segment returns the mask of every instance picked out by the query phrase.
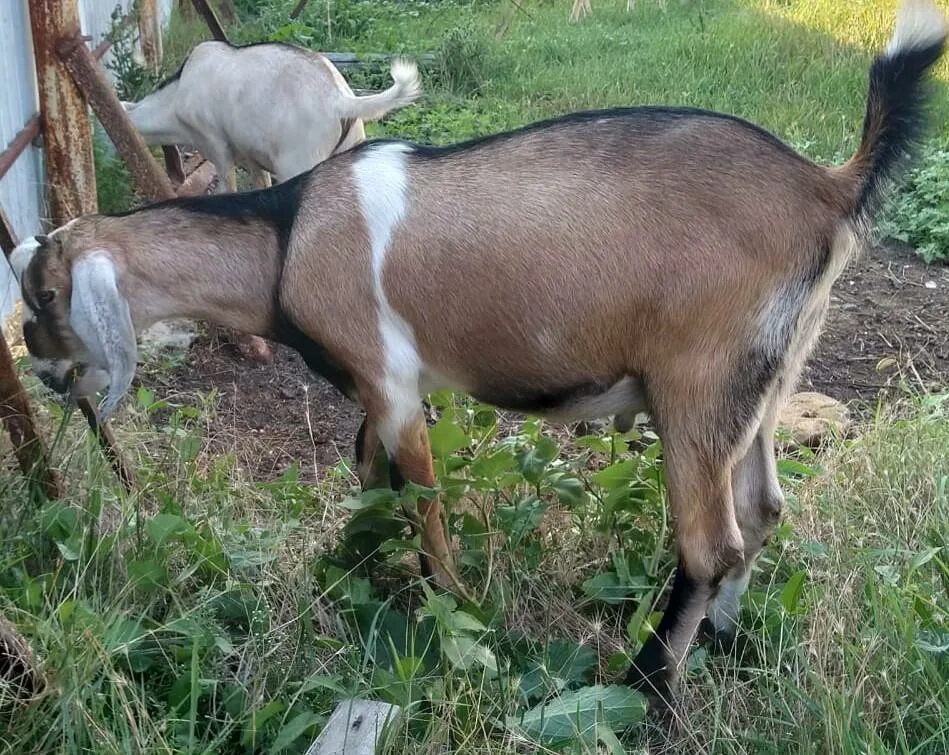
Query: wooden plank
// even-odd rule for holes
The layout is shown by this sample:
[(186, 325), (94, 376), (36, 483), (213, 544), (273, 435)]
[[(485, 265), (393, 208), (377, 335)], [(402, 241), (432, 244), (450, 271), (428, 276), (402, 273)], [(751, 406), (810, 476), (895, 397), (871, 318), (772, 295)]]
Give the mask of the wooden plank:
[(198, 13), (205, 21), (215, 40), (224, 42), (228, 42), (227, 37), (222, 25), (215, 12), (207, 0), (192, 0), (192, 4)]
[(57, 53), (99, 120), (119, 154), (128, 168), (133, 187), (138, 194), (154, 201), (172, 198), (175, 194), (169, 178), (152, 156), (139, 133), (134, 127), (103, 71), (79, 36), (75, 34), (63, 39), (57, 46)]
[(154, 74), (158, 73), (161, 66), (163, 53), (161, 28), (155, 0), (138, 0), (138, 18), (139, 38), (142, 54), (148, 69)]
[(379, 701), (373, 701), (361, 699), (347, 699), (339, 703), (321, 733), (306, 751), (306, 755), (375, 755), (381, 738), (385, 732), (397, 719), (401, 711), (400, 707)]
[(92, 148), (92, 134), (85, 103), (78, 89), (56, 55), (56, 44), (66, 36), (79, 37), (79, 18), (76, 0), (31, 0), (29, 7), (45, 158), (48, 193), (49, 217), (54, 228), (71, 219), (97, 210), (95, 175)]
[(178, 189), (177, 196), (195, 196), (204, 194), (215, 177), (216, 173), (214, 166), (208, 161), (203, 161), (185, 180)]

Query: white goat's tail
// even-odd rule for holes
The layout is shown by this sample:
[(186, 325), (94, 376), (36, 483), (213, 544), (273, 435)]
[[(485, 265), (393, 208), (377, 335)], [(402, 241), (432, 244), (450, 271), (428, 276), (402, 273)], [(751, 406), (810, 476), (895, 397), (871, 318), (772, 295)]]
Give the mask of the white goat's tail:
[(395, 58), (391, 65), (390, 71), (394, 84), (383, 92), (366, 96), (346, 98), (349, 110), (344, 117), (358, 118), (364, 121), (373, 121), (381, 118), (391, 111), (407, 106), (416, 100), (422, 92), (420, 75), (415, 62), (400, 58)]

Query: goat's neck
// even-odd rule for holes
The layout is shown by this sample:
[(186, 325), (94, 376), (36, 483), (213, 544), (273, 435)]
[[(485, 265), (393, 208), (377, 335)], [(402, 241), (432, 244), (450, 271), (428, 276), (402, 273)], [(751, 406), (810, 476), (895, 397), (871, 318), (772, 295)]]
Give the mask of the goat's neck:
[(278, 318), (277, 296), (282, 260), (275, 233), (263, 224), (254, 222), (238, 223), (210, 215), (166, 209), (136, 213), (144, 227), (136, 230), (137, 241), (133, 251), (126, 256), (123, 286), (137, 331), (161, 320), (182, 317), (203, 320), (252, 334), (271, 335)]
[(176, 103), (178, 82), (174, 81), (159, 90), (154, 91), (138, 102), (132, 103), (123, 103), (133, 124), (148, 144), (174, 144), (188, 141), (190, 137), (177, 116)]

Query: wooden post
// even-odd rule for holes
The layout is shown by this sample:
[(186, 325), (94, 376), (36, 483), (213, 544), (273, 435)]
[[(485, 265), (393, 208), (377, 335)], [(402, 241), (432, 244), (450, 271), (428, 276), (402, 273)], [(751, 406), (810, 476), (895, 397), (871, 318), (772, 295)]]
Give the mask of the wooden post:
[(76, 0), (29, 0), (29, 8), (42, 126), (50, 220), (54, 228), (71, 219), (97, 210), (95, 175), (92, 147), (92, 133), (85, 104), (77, 88), (57, 57), (55, 47), (58, 41), (67, 35), (78, 36), (80, 27)]
[(237, 12), (232, 0), (217, 0), (217, 7), (219, 15), (227, 24), (237, 24), (239, 20)]
[(152, 73), (158, 73), (161, 66), (163, 53), (161, 28), (156, 6), (156, 0), (138, 0), (138, 15), (139, 37), (142, 52), (146, 65)]
[[(18, 463), (32, 490), (50, 499), (60, 497), (62, 488), (58, 476), (51, 467), (46, 449), (36, 430), (35, 419), (27, 396), (18, 377), (6, 339), (0, 336), (0, 417), (10, 437)], [(9, 257), (17, 243), (11, 226), (2, 208), (0, 208), (0, 244), (5, 256)]]
[(133, 185), (137, 193), (153, 201), (172, 198), (174, 193), (170, 180), (149, 152), (141, 136), (131, 122), (104, 73), (77, 32), (61, 40), (57, 46), (57, 52), (109, 136), (128, 168)]
[(214, 10), (210, 5), (208, 0), (192, 0), (195, 10), (203, 17), (215, 40), (226, 42), (228, 41), (226, 34)]
[(395, 722), (401, 713), (401, 707), (382, 702), (359, 699), (347, 699), (340, 702), (331, 715), (326, 725), (317, 738), (306, 751), (306, 755), (375, 755), (385, 730)]

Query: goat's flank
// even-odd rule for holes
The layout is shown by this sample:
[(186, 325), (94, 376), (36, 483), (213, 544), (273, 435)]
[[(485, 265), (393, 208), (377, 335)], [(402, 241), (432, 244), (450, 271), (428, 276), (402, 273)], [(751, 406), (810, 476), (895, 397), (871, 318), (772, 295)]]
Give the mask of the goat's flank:
[[(87, 216), (41, 241), (26, 241), (14, 255), (26, 303), (25, 339), (42, 378), (62, 391), (69, 370), (81, 363), (87, 377), (79, 392), (108, 387), (103, 413), (112, 412), (133, 379), (136, 331), (173, 315), (201, 318), (287, 342), (367, 411), (356, 449), (363, 484), (369, 484), (382, 450), (388, 452), (393, 480), (435, 485), (420, 395), (447, 386), (503, 407), (565, 420), (649, 410), (663, 438), (668, 496), (676, 521), (679, 563), (672, 593), (660, 624), (637, 656), (628, 680), (665, 697), (704, 617), (711, 633), (730, 636), (752, 563), (781, 513), (773, 445), (774, 418), (820, 331), (832, 284), (854, 252), (922, 124), (923, 79), (943, 51), (947, 27), (932, 3), (916, 0), (902, 5), (891, 45), (872, 64), (862, 144), (846, 165), (828, 168), (812, 164), (767, 132), (732, 116), (680, 108), (646, 107), (581, 113), (460, 145), (438, 149), (394, 141), (367, 142), (274, 189), (237, 195), (172, 200), (117, 217)], [(443, 585), (457, 584), (437, 499), (420, 505), (426, 566)], [(98, 335), (82, 325), (98, 317)]]

